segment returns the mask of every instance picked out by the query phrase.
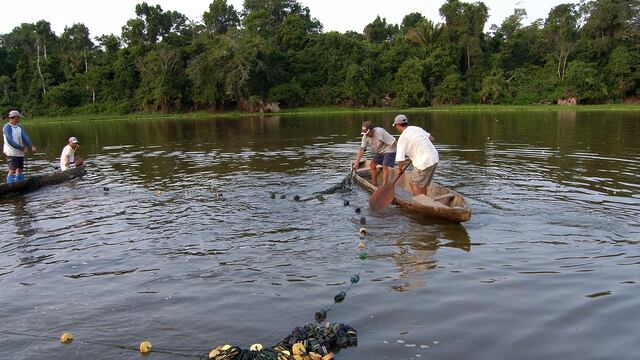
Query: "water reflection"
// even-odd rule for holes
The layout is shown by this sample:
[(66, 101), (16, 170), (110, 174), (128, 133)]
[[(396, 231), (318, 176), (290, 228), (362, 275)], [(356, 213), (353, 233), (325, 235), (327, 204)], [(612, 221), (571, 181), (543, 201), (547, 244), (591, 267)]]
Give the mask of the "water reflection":
[[(438, 267), (436, 252), (443, 248), (457, 249), (467, 252), (471, 250), (470, 238), (464, 226), (445, 222), (435, 219), (429, 219), (412, 214), (405, 214), (412, 219), (412, 225), (405, 229), (401, 238), (395, 241), (395, 251), (382, 257), (392, 258), (396, 266), (398, 275), (397, 282), (389, 286), (392, 290), (401, 292), (419, 289), (427, 286), (426, 273)], [(419, 224), (428, 224), (428, 226), (419, 226)]]

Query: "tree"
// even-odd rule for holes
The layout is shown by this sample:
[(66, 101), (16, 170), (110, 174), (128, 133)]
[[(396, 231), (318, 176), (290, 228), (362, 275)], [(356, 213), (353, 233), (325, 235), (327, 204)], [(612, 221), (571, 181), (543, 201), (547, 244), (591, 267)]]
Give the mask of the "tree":
[(597, 52), (606, 56), (617, 46), (629, 40), (635, 36), (638, 41), (638, 31), (637, 22), (640, 18), (640, 0), (592, 0), (583, 4), (582, 12), (586, 14), (586, 19), (584, 27), (584, 31), (587, 36), (592, 39)]
[(606, 87), (603, 81), (603, 74), (600, 72), (595, 64), (588, 63), (580, 61), (572, 61), (569, 65), (567, 71), (566, 81), (569, 91), (569, 95), (575, 96), (581, 102), (598, 102), (605, 98), (607, 95)]
[(179, 54), (167, 46), (160, 46), (149, 52), (142, 58), (137, 60), (136, 65), (140, 72), (141, 82), (138, 94), (143, 108), (152, 111), (160, 111), (167, 112), (180, 109), (182, 104), (184, 80), (182, 63)]
[(400, 26), (400, 32), (404, 35), (405, 35), (420, 22), (426, 19), (421, 14), (417, 12), (414, 12), (409, 14), (404, 17)]
[(608, 75), (607, 78), (611, 83), (611, 87), (613, 92), (617, 98), (622, 98), (630, 94), (631, 91), (640, 79), (635, 76), (636, 72), (640, 63), (635, 56), (624, 47), (617, 47), (611, 54), (606, 69)]
[(365, 72), (358, 64), (350, 64), (347, 68), (343, 87), (344, 97), (350, 105), (365, 105), (368, 98), (369, 92), (366, 83), (366, 77)]
[(377, 15), (376, 19), (365, 27), (363, 32), (366, 39), (370, 42), (380, 42), (389, 41), (399, 31), (397, 25), (387, 24), (386, 19), (382, 19)]
[(576, 6), (572, 4), (562, 4), (552, 8), (545, 22), (545, 31), (547, 39), (547, 47), (552, 50), (553, 57), (556, 59), (556, 72), (559, 79), (563, 79), (565, 75), (568, 59), (574, 49), (578, 34), (578, 14), (576, 10)]
[(482, 83), (482, 87), (479, 94), (483, 103), (495, 104), (499, 103), (504, 100), (507, 96), (507, 88), (505, 79), (502, 71), (494, 68), (494, 70), (488, 75), (484, 77)]
[(425, 71), (424, 68), (424, 62), (417, 58), (412, 58), (405, 61), (400, 67), (395, 76), (395, 84), (397, 104), (402, 107), (412, 107), (427, 105), (428, 93), (423, 80)]
[(65, 27), (64, 31), (60, 39), (62, 46), (61, 56), (65, 65), (65, 71), (67, 74), (67, 79), (78, 73), (83, 72), (88, 72), (89, 68), (88, 62), (89, 64), (88, 56), (90, 57), (95, 46), (90, 37), (89, 30), (84, 24), (78, 23), (69, 27)]
[(457, 74), (451, 74), (446, 76), (442, 82), (434, 88), (434, 105), (453, 104), (457, 104), (461, 102), (462, 90), (462, 82), (460, 76)]
[(235, 10), (233, 5), (228, 5), (226, 0), (214, 0), (209, 6), (209, 11), (206, 11), (203, 15), (203, 20), (206, 28), (210, 33), (223, 34), (227, 32), (230, 27), (234, 27), (238, 28), (240, 25), (240, 19), (237, 11)]
[(417, 23), (414, 27), (408, 30), (407, 34), (407, 38), (425, 47), (429, 51), (435, 44), (438, 40), (442, 32), (442, 24), (434, 24), (431, 20), (423, 19)]
[(461, 64), (461, 69), (468, 71), (472, 69), (472, 61), (479, 57), (481, 50), (481, 42), (483, 35), (483, 29), (488, 17), (488, 9), (484, 3), (480, 2), (472, 4), (467, 3), (463, 3), (458, 0), (447, 0), (447, 2), (441, 6), (440, 13), (445, 19), (445, 24), (447, 32), (451, 41), (458, 44), (463, 50), (464, 60)]
[(281, 25), (289, 14), (299, 15), (304, 21), (306, 30), (311, 33), (321, 32), (322, 26), (317, 19), (311, 17), (309, 7), (304, 7), (296, 0), (244, 0), (243, 25), (251, 32), (256, 33), (266, 38), (272, 38), (278, 31)]

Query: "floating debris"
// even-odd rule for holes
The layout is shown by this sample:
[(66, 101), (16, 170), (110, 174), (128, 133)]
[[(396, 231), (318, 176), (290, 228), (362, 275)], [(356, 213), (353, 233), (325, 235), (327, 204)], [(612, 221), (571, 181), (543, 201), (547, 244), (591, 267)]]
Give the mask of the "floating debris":
[(585, 296), (591, 298), (595, 298), (597, 297), (610, 295), (613, 293), (610, 291), (600, 291), (602, 292), (598, 292), (591, 294)]

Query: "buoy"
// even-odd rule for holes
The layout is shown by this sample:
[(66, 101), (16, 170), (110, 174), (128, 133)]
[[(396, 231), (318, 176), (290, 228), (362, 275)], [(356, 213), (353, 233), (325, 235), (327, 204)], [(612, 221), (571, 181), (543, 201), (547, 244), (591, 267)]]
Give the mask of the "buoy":
[(347, 200), (344, 200), (343, 205), (345, 206), (349, 206), (350, 204), (351, 203)]
[(286, 197), (284, 194), (280, 196), (280, 199), (285, 199)]
[(364, 236), (368, 233), (367, 232), (366, 228), (362, 227), (359, 230), (360, 235)]
[(263, 347), (261, 344), (257, 343), (250, 346), (250, 348), (251, 351), (260, 351), (264, 348)]
[(74, 337), (73, 338), (73, 334), (68, 332), (66, 332), (62, 334), (60, 338), (60, 342), (64, 344), (67, 344), (72, 342)]
[(361, 217), (359, 222), (360, 222), (361, 225), (365, 225), (367, 222), (365, 217)]
[(363, 242), (359, 242), (357, 245), (357, 247), (360, 251), (361, 250), (365, 248), (365, 244)]
[(151, 352), (152, 348), (152, 344), (148, 341), (144, 341), (140, 343), (139, 349), (141, 353), (146, 354)]
[(351, 284), (355, 284), (359, 282), (360, 278), (359, 279), (359, 275), (355, 274), (353, 276), (352, 274), (351, 281), (350, 279), (351, 283)]
[(208, 356), (209, 356), (209, 359), (212, 359), (219, 355), (220, 355), (220, 353), (228, 350), (232, 348), (232, 346), (228, 344), (224, 344), (226, 345), (219, 346), (211, 350)]
[(334, 296), (334, 299), (335, 303), (341, 303), (346, 297), (346, 293), (343, 291), (340, 292)]
[(359, 256), (360, 259), (363, 260), (367, 259), (367, 255), (364, 251), (360, 253)]
[(103, 190), (105, 191), (109, 191), (109, 188), (105, 186), (104, 188), (103, 186)]
[(292, 347), (292, 351), (294, 355), (305, 355), (306, 353), (306, 349), (303, 343), (294, 343)]
[(300, 201), (300, 196), (299, 195), (295, 195), (293, 199), (295, 200), (293, 201)]
[(318, 322), (324, 321), (326, 319), (327, 315), (327, 310), (323, 309), (315, 313), (315, 320)]
[(271, 199), (275, 199), (276, 196), (275, 193), (271, 193), (270, 196)]
[(361, 209), (359, 207), (355, 209), (356, 214), (360, 214), (361, 213)]

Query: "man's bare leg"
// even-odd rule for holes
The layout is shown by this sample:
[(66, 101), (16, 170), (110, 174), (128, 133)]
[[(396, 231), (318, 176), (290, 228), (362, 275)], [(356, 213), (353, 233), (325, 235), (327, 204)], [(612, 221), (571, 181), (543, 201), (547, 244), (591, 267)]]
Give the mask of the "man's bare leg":
[(390, 170), (388, 166), (383, 166), (382, 173), (383, 185), (385, 185), (389, 183)]
[(377, 169), (377, 165), (375, 162), (371, 162), (370, 164), (371, 180), (372, 185), (376, 186), (377, 188), (377, 174), (378, 176)]

